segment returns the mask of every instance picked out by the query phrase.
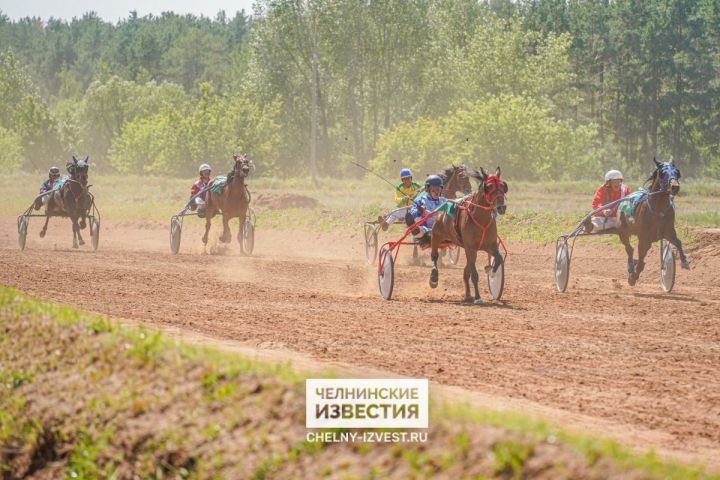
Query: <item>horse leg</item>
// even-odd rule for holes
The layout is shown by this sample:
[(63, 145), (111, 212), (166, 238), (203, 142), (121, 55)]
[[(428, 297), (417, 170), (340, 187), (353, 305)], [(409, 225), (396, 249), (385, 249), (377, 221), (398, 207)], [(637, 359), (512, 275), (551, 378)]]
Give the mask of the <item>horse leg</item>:
[(480, 297), (478, 282), (479, 284), (479, 274), (474, 261), (471, 265), (471, 276), (474, 288), (475, 293), (474, 304), (477, 305), (482, 305), (483, 301)]
[(635, 265), (633, 259), (634, 250), (630, 242), (629, 234), (619, 234), (620, 239), (624, 246), (627, 254), (628, 260), (627, 266), (628, 278), (628, 282), (630, 286), (634, 286), (637, 280), (635, 272)]
[[(471, 303), (473, 299), (472, 299), (470, 291), (470, 281), (471, 271), (470, 262), (466, 260), (466, 264), (463, 271), (463, 280), (465, 288), (465, 303)], [(465, 249), (466, 254), (466, 258), (468, 257), (468, 253)]]
[(79, 245), (81, 245), (81, 246), (85, 244), (84, 240), (81, 235), (81, 229), (83, 228), (81, 225), (81, 223), (78, 223), (77, 226), (77, 234)]
[(231, 232), (229, 226), (229, 219), (225, 213), (223, 213), (223, 233), (221, 237), (220, 236), (220, 241), (224, 243), (229, 243), (231, 240)]
[[(471, 279), (474, 287), (474, 305), (480, 305), (484, 304), (480, 296), (478, 284), (479, 276), (476, 266), (477, 252), (475, 249), (470, 250), (466, 249), (466, 256), (467, 260), (466, 269), (467, 273), (464, 275)], [(465, 280), (466, 286), (466, 302), (470, 302), (471, 298), (468, 280)]]
[(77, 239), (79, 231), (79, 228), (77, 224), (77, 217), (73, 216), (71, 216), (72, 229), (73, 235), (73, 248), (75, 249), (79, 248), (78, 240)]
[(439, 278), (438, 263), (439, 253), (439, 249), (441, 234), (432, 234), (431, 237), (431, 257), (432, 265), (429, 284), (431, 288), (436, 288), (438, 284)]
[(47, 214), (45, 223), (40, 233), (40, 238), (44, 238), (45, 234), (46, 236), (46, 232), (48, 225), (50, 216), (48, 215)]
[(689, 269), (690, 267), (689, 263), (682, 247), (682, 242), (678, 237), (674, 226), (671, 227), (670, 234), (670, 238), (667, 240), (674, 245), (678, 251), (681, 261), (681, 267), (684, 269)]
[(644, 269), (645, 264), (644, 260), (651, 246), (651, 242), (650, 239), (644, 236), (640, 236), (638, 242), (638, 261), (635, 276), (636, 280), (638, 279), (641, 273)]
[(202, 241), (204, 245), (207, 245), (209, 231), (211, 227), (211, 219), (212, 215), (209, 209), (207, 209), (206, 212), (205, 221), (206, 219), (205, 232), (203, 238), (202, 236)]

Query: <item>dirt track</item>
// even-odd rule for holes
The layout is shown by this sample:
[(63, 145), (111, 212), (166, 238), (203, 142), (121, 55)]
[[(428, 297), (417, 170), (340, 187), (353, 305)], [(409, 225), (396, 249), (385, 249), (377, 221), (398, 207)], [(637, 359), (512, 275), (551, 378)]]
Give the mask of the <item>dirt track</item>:
[(68, 303), (90, 311), (150, 324), (166, 326), (258, 348), (296, 352), (319, 361), (333, 361), (426, 378), (438, 383), (555, 409), (600, 425), (615, 425), (612, 435), (637, 446), (653, 447), (687, 461), (694, 457), (720, 468), (720, 250), (716, 247), (719, 236), (708, 232), (706, 246), (690, 253), (691, 272), (678, 270), (675, 290), (670, 294), (661, 293), (656, 248), (650, 251), (648, 265), (638, 285), (631, 289), (624, 280), (624, 252), (606, 247), (579, 243), (573, 261), (567, 294), (555, 293), (553, 281), (553, 245), (510, 244), (504, 302), (478, 307), (461, 304), (462, 284), (460, 267), (442, 268), (438, 290), (427, 287), (428, 268), (410, 266), (405, 258), (399, 260), (394, 301), (384, 302), (377, 293), (375, 268), (365, 265), (360, 228), (356, 235), (258, 232), (254, 257), (241, 257), (235, 242), (220, 255), (203, 254), (198, 224), (186, 222), (180, 256), (170, 255), (167, 225), (150, 222), (103, 222), (100, 252), (72, 251), (67, 221), (54, 220), (46, 239), (38, 239), (39, 221), (31, 222), (26, 252), (17, 250), (15, 218), (0, 218), (0, 282), (49, 300)]

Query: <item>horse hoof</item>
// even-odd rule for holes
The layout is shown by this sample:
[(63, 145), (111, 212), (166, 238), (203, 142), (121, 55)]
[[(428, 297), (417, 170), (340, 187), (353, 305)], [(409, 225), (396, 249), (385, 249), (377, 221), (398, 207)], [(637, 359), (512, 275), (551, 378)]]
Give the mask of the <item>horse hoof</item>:
[(688, 270), (690, 269), (690, 265), (688, 261), (682, 261), (681, 263), (681, 267), (684, 269)]
[(478, 298), (473, 301), (474, 305), (483, 305), (484, 303), (482, 299)]
[(79, 240), (79, 245), (81, 246), (85, 245), (85, 244), (84, 240), (80, 239), (82, 240)]
[(466, 297), (465, 298), (465, 303), (469, 304), (473, 303), (473, 298), (469, 296), (468, 296)]
[(635, 274), (630, 274), (628, 277), (628, 283), (630, 286), (634, 286), (636, 284), (637, 280), (637, 276), (633, 275)]
[(80, 248), (79, 247), (78, 244), (73, 244), (73, 248), (76, 249)]
[(46, 236), (46, 231), (44, 230), (42, 230), (39, 234), (40, 238), (44, 238), (45, 234)]
[(435, 288), (438, 286), (438, 281), (436, 280), (430, 279), (429, 283), (430, 287), (434, 289)]

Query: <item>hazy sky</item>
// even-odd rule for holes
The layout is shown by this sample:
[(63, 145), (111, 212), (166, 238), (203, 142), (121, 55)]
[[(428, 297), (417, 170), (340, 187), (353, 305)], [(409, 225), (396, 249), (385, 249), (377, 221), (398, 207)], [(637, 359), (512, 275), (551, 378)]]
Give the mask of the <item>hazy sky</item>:
[(197, 15), (202, 14), (213, 19), (219, 10), (225, 10), (228, 17), (232, 17), (236, 11), (244, 9), (247, 15), (252, 13), (253, 0), (131, 0), (127, 1), (107, 0), (0, 0), (0, 10), (12, 20), (16, 20), (28, 16), (37, 16), (47, 20), (50, 16), (69, 20), (73, 17), (81, 17), (85, 12), (96, 11), (101, 18), (114, 23), (119, 19), (126, 18), (131, 10), (137, 10), (139, 17), (148, 14), (159, 14), (164, 11), (171, 11), (181, 14), (191, 13)]

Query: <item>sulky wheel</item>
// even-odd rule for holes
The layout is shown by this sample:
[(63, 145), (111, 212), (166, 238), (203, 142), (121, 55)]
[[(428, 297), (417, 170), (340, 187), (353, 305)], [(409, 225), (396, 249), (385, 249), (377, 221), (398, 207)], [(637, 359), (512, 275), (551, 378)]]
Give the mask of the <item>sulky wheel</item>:
[(501, 298), (504, 288), (504, 262), (499, 265), (496, 271), (493, 271), (496, 263), (495, 257), (491, 255), (490, 261), (490, 265), (486, 268), (488, 284), (488, 291), (491, 299), (498, 300)]
[(100, 225), (100, 221), (95, 219), (94, 217), (90, 217), (90, 224), (91, 246), (93, 252), (97, 251), (99, 244)]
[(676, 269), (675, 268), (675, 261), (676, 259), (674, 250), (671, 244), (670, 244), (662, 240), (660, 241), (661, 285), (664, 291), (668, 293), (672, 291), (674, 285)]
[(242, 234), (241, 248), (243, 253), (247, 255), (252, 255), (254, 248), (254, 236), (255, 228), (251, 220), (248, 217), (245, 222)]
[(378, 242), (377, 229), (371, 224), (365, 224), (365, 230), (364, 234), (365, 242), (365, 248), (366, 260), (368, 264), (373, 264), (377, 257)]
[(379, 254), (380, 267), (378, 273), (378, 284), (381, 296), (386, 300), (390, 300), (392, 296), (394, 284), (394, 260), (391, 251), (386, 247), (384, 247)]
[(179, 252), (181, 237), (182, 223), (177, 217), (173, 217), (171, 221), (170, 238), (171, 253), (176, 254)]
[(28, 222), (28, 218), (24, 216), (18, 217), (18, 242), (21, 252), (25, 249), (27, 233)]
[(558, 292), (562, 293), (566, 290), (569, 278), (569, 272), (570, 260), (567, 242), (557, 243), (555, 258), (555, 281)]

